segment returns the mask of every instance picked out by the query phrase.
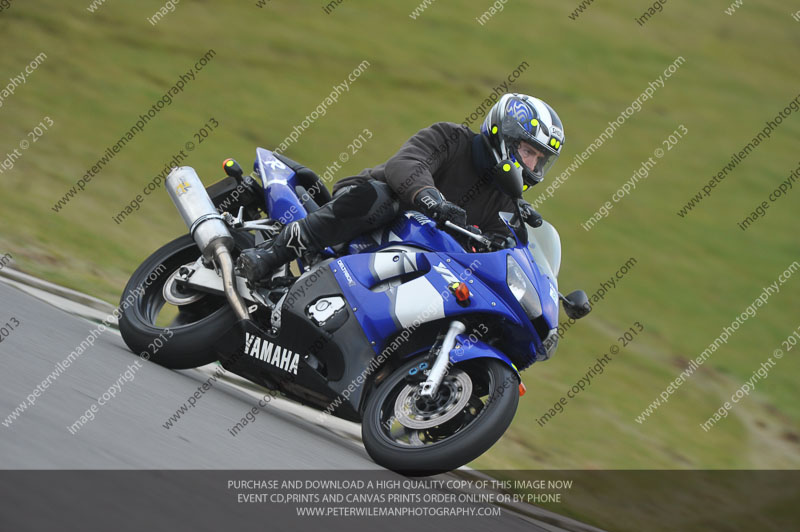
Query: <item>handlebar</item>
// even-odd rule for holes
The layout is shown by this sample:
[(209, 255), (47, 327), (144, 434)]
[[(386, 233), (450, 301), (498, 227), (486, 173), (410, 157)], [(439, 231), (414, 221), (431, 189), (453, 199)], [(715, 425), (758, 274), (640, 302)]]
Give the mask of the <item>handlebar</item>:
[(473, 239), (479, 242), (486, 247), (489, 248), (492, 244), (491, 240), (481, 235), (473, 233), (470, 231), (448, 220), (444, 222), (444, 226), (461, 234), (468, 237)]

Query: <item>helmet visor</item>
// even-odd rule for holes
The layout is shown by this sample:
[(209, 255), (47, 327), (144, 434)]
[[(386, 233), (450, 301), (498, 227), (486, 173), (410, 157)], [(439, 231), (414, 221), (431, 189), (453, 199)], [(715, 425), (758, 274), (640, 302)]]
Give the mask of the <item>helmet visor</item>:
[[(529, 186), (540, 182), (559, 157), (559, 153), (554, 153), (547, 149), (539, 143), (533, 143), (529, 141), (524, 141), (527, 146), (522, 146), (520, 141), (511, 147), (510, 152), (515, 162), (519, 163), (523, 170), (523, 178), (527, 177), (526, 182)], [(530, 154), (533, 149), (538, 156)], [(520, 149), (522, 147), (522, 154)]]
[[(537, 120), (533, 119), (524, 124), (514, 117), (506, 115), (503, 125), (503, 132), (509, 153), (523, 168), (523, 176), (527, 175), (533, 181), (531, 185), (541, 181), (544, 176), (557, 159), (559, 154), (557, 149), (546, 144), (547, 139), (551, 138), (548, 132), (543, 131), (544, 127), (539, 124)], [(522, 157), (520, 153), (520, 145), (524, 142), (541, 154), (535, 161), (532, 166), (525, 161), (530, 161), (530, 157)]]

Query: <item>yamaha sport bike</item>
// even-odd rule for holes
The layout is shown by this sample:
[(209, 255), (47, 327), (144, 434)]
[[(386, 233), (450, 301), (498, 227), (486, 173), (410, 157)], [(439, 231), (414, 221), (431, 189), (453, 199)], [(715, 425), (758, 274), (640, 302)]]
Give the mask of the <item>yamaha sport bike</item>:
[[(319, 207), (316, 200), (329, 194), (310, 194), (322, 184), (314, 173), (266, 149), (258, 148), (253, 175), (247, 176), (232, 158), (222, 163), (228, 177), (206, 189), (192, 167), (175, 167), (164, 184), (190, 232), (153, 253), (133, 274), (121, 298), (134, 303), (126, 306), (119, 324), (124, 341), (135, 353), (147, 353), (151, 360), (168, 368), (186, 369), (218, 361), (226, 370), (321, 411), (320, 418), (331, 415), (361, 423), (364, 447), (377, 464), (408, 475), (429, 475), (457, 468), (486, 452), (508, 429), (525, 388), (519, 373), (536, 362), (552, 357), (558, 342), (559, 301), (569, 317), (577, 319), (590, 312), (586, 294), (579, 290), (563, 297), (556, 286), (561, 254), (558, 233), (548, 222), (532, 229), (523, 222), (524, 212), (498, 213), (514, 236), (490, 239), (474, 228), (463, 228), (449, 222), (440, 225), (417, 211), (401, 212), (389, 226), (313, 256), (306, 255), (253, 286), (233, 268), (240, 251), (273, 238), (282, 225), (298, 220)], [(523, 179), (515, 166), (501, 163), (493, 182), (509, 195), (521, 200)]]

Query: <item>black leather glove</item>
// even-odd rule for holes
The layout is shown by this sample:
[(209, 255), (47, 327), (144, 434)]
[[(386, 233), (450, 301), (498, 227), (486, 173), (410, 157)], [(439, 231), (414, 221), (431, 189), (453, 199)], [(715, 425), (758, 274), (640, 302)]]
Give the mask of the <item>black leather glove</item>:
[(461, 227), (466, 226), (466, 221), (467, 215), (465, 210), (457, 205), (444, 199), (443, 195), (436, 189), (429, 187), (419, 191), (414, 199), (414, 204), (417, 208), (440, 224), (449, 221)]
[(523, 221), (532, 227), (536, 228), (542, 225), (543, 221), (542, 216), (538, 212), (534, 210), (530, 203), (524, 200), (520, 199), (518, 203), (520, 211)]

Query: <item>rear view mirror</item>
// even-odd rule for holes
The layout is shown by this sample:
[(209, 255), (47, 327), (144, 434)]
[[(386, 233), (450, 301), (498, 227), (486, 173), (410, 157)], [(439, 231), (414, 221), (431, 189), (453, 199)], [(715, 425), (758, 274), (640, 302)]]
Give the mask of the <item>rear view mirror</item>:
[(575, 319), (579, 319), (589, 314), (592, 309), (586, 294), (583, 290), (576, 290), (565, 296), (562, 300), (565, 312), (569, 318)]
[(510, 160), (502, 160), (494, 168), (493, 173), (495, 182), (502, 192), (514, 199), (522, 198), (523, 189), (522, 168)]

